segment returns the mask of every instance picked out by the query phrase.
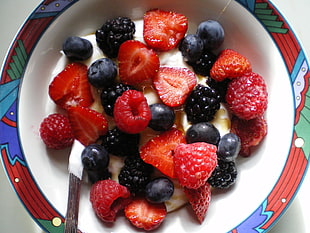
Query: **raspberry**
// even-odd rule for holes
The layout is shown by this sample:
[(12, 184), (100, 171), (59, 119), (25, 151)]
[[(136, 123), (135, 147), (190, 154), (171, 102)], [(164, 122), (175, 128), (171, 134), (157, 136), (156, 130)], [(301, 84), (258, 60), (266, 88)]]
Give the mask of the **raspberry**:
[(203, 142), (198, 142), (190, 144), (184, 144), (182, 143), (177, 146), (175, 150), (174, 159), (175, 171), (180, 184), (188, 188), (192, 189), (196, 189), (202, 186), (207, 180), (211, 175), (217, 164), (216, 146), (214, 145)]
[(114, 116), (115, 122), (118, 128), (122, 131), (126, 133), (132, 134), (136, 134), (142, 131), (147, 127), (149, 122), (151, 119), (151, 112), (146, 99), (143, 94), (144, 93), (134, 90), (127, 90), (117, 99), (114, 108)]
[(267, 123), (263, 116), (257, 118), (249, 120), (243, 120), (236, 117), (233, 117), (231, 121), (231, 132), (234, 133), (239, 136), (239, 137), (241, 141), (241, 149), (239, 153), (241, 155), (246, 157), (251, 155), (251, 148), (258, 145), (266, 135), (267, 133)]
[(115, 181), (108, 179), (106, 180), (101, 180), (92, 185), (90, 192), (90, 201), (94, 210), (96, 214), (102, 221), (107, 222), (114, 222), (116, 219), (116, 214), (122, 209), (129, 204), (131, 200), (129, 191), (126, 187), (119, 184)]
[(74, 138), (73, 132), (69, 121), (67, 117), (61, 114), (55, 113), (56, 114), (51, 114), (43, 120), (40, 126), (39, 132), (42, 139), (48, 148), (55, 149), (60, 150), (58, 149), (63, 149), (72, 145)]
[(229, 107), (233, 114), (237, 116), (242, 119), (248, 120), (253, 119), (262, 115), (263, 115), (267, 108), (268, 100), (267, 98), (268, 96), (266, 84), (263, 78), (259, 75), (253, 72), (250, 72), (238, 78), (233, 79), (229, 84), (226, 95), (226, 100)]

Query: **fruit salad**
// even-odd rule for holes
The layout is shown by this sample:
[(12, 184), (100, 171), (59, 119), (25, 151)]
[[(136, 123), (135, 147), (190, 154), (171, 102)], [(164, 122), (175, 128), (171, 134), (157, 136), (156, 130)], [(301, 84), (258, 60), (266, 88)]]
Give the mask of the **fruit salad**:
[(252, 70), (251, 62), (243, 55), (232, 49), (223, 47), (224, 29), (218, 21), (207, 19), (198, 25), (195, 34), (188, 34), (188, 20), (186, 16), (176, 12), (153, 9), (146, 12), (141, 20), (132, 20), (127, 17), (119, 17), (107, 20), (94, 34), (83, 37), (71, 36), (65, 40), (61, 49), (67, 62), (66, 66), (51, 82), (48, 88), (49, 96), (62, 111), (45, 117), (40, 126), (40, 136), (47, 147), (59, 150), (72, 146), (74, 139), (86, 146), (81, 155), (81, 159), (86, 172), (85, 179), (92, 184), (90, 191), (90, 204), (99, 219), (105, 222), (114, 222), (121, 210), (132, 225), (145, 230), (152, 230), (159, 227), (169, 212), (176, 211), (188, 202), (199, 224), (205, 220), (213, 189), (229, 190), (236, 182), (238, 172), (235, 161), (240, 156), (250, 157), (251, 149), (260, 144), (267, 133), (267, 123), (264, 117), (268, 102), (267, 88), (263, 78)]

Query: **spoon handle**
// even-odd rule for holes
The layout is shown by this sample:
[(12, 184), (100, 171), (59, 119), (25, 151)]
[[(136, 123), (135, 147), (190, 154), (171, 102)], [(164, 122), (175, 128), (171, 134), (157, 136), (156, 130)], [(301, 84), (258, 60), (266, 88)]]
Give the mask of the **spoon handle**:
[(78, 177), (71, 173), (69, 175), (69, 191), (68, 198), (67, 211), (65, 225), (65, 233), (77, 233), (78, 231), (77, 225), (78, 225), (79, 202), (80, 198), (80, 193), (81, 181)]

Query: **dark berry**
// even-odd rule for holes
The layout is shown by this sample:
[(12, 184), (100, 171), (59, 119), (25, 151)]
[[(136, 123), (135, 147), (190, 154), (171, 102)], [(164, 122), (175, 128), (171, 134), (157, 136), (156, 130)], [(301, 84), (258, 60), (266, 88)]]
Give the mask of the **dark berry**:
[(194, 124), (194, 123), (205, 122), (211, 121), (214, 117), (215, 113), (217, 112), (220, 107), (220, 97), (216, 90), (212, 89), (211, 87), (205, 86), (198, 84), (188, 97), (185, 104), (185, 108), (184, 111), (186, 112), (188, 121), (189, 121)]
[(204, 76), (208, 76), (210, 75), (210, 71), (212, 67), (216, 60), (217, 56), (211, 52), (206, 50), (204, 51), (203, 51), (200, 57), (194, 62), (188, 62), (189, 65), (193, 68), (195, 73)]
[(195, 124), (191, 125), (189, 129), (186, 132), (186, 139), (187, 143), (202, 142), (206, 142), (215, 145), (217, 145), (220, 139), (220, 134), (218, 129), (212, 124), (208, 122), (202, 122)]
[(185, 61), (188, 62), (194, 63), (201, 57), (203, 49), (204, 46), (203, 41), (201, 38), (194, 34), (189, 34), (184, 37), (184, 39), (180, 42), (179, 46), (179, 50), (180, 50)]
[(130, 190), (131, 193), (135, 194), (139, 193), (144, 192), (145, 188), (147, 184), (150, 180), (151, 178), (151, 174), (153, 171), (153, 167), (150, 165), (146, 163), (138, 156), (133, 156), (131, 157), (127, 157), (118, 177), (119, 181), (120, 184), (126, 187)]
[(204, 47), (207, 49), (213, 50), (219, 48), (223, 42), (224, 40), (224, 30), (220, 23), (214, 20), (208, 20), (199, 24), (197, 31), (197, 35), (204, 41)]
[(86, 146), (82, 152), (81, 157), (83, 165), (86, 170), (98, 170), (106, 168), (109, 164), (109, 156), (108, 152), (103, 146), (96, 144), (92, 144), (88, 146)]
[(97, 88), (106, 88), (111, 86), (114, 84), (116, 76), (117, 76), (117, 67), (116, 65), (111, 59), (107, 58), (101, 58), (92, 63), (88, 69), (88, 80), (91, 85)]
[(234, 161), (235, 159), (238, 155), (240, 150), (241, 144), (240, 138), (237, 135), (233, 133), (228, 133), (221, 137), (220, 142), (219, 140), (218, 148), (217, 152), (218, 158), (227, 161)]
[(102, 137), (102, 144), (108, 151), (110, 153), (117, 156), (130, 156), (137, 155), (139, 152), (139, 145), (140, 135), (138, 134), (128, 134), (119, 130), (117, 127), (115, 127), (107, 132), (107, 134)]
[(225, 161), (218, 159), (218, 164), (212, 173), (211, 177), (208, 180), (208, 182), (212, 187), (217, 188), (224, 189), (228, 188), (234, 184), (236, 180), (237, 176), (237, 169), (234, 161)]
[(226, 102), (225, 98), (228, 86), (230, 81), (231, 81), (230, 79), (226, 79), (222, 81), (216, 81), (213, 79), (209, 77), (207, 77), (206, 84), (217, 91), (220, 96), (220, 101), (224, 103)]
[(172, 181), (165, 177), (158, 177), (151, 181), (146, 185), (145, 191), (145, 195), (147, 200), (153, 203), (161, 203), (166, 201), (170, 199), (173, 194), (174, 190), (174, 185)]
[(159, 131), (165, 131), (169, 129), (173, 126), (175, 118), (175, 114), (173, 109), (170, 107), (164, 104), (158, 103), (156, 103), (149, 106), (151, 111), (152, 117), (150, 121), (148, 126), (154, 130)]
[(96, 39), (97, 43), (100, 48), (108, 57), (113, 58), (117, 57), (119, 48), (121, 44), (127, 40), (132, 40), (135, 32), (135, 26), (134, 22), (130, 19), (126, 17), (118, 17), (107, 21), (103, 24), (101, 28), (96, 31)]
[(119, 83), (121, 84), (116, 84), (110, 87), (103, 89), (102, 93), (101, 94), (101, 103), (104, 109), (105, 113), (111, 116), (113, 116), (114, 106), (117, 98), (123, 94), (126, 90), (130, 90), (134, 89), (133, 87), (125, 84)]
[(97, 171), (89, 170), (87, 171), (87, 175), (90, 182), (93, 184), (100, 180), (110, 179), (111, 178), (111, 174), (108, 169), (107, 167), (106, 169), (96, 170)]
[(92, 54), (93, 52), (93, 47), (91, 43), (91, 42), (86, 39), (74, 36), (71, 36), (66, 39), (63, 44), (63, 51), (68, 58), (74, 60), (80, 60), (80, 61), (88, 59)]

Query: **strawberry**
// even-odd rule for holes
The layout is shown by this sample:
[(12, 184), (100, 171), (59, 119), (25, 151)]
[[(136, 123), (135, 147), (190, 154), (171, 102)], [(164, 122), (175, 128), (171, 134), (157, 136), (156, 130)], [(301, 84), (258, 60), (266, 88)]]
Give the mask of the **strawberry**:
[(90, 83), (88, 83), (87, 72), (87, 66), (83, 64), (75, 62), (67, 65), (64, 70), (59, 73), (53, 80), (49, 86), (49, 95), (54, 102), (59, 106), (65, 109), (71, 106), (75, 106), (79, 105), (85, 107), (90, 106), (94, 101), (91, 91)]
[(96, 214), (102, 221), (107, 222), (115, 222), (117, 213), (131, 202), (131, 198), (130, 191), (126, 187), (119, 184), (115, 181), (108, 179), (104, 180), (101, 180), (92, 185), (90, 192), (90, 200), (92, 207)]
[(195, 142), (197, 143), (186, 144), (182, 143), (178, 145), (175, 149), (174, 158), (173, 156), (175, 172), (181, 186), (184, 186), (188, 188), (196, 189), (203, 185), (211, 175), (217, 164), (217, 156), (216, 152), (218, 148), (214, 145), (203, 142)]
[(100, 136), (105, 134), (108, 130), (108, 123), (104, 116), (96, 111), (85, 107), (79, 106), (73, 106), (68, 108), (68, 114), (71, 126), (73, 130), (75, 138), (81, 142), (82, 144), (86, 146), (90, 144), (95, 143)]
[(165, 11), (156, 9), (152, 10), (146, 12), (144, 16), (144, 23), (143, 34), (144, 40), (150, 47), (160, 51), (166, 51), (175, 48), (184, 36), (188, 28), (188, 19), (184, 15), (171, 11)]
[(140, 156), (144, 162), (148, 163), (152, 165), (158, 169), (164, 174), (172, 178), (175, 178), (174, 166), (173, 157), (174, 149), (181, 143), (186, 143), (185, 137), (183, 134), (183, 132), (175, 128), (171, 128), (173, 129), (168, 130), (154, 137), (141, 147), (140, 152)]
[(199, 222), (202, 223), (205, 218), (211, 199), (211, 188), (210, 184), (207, 182), (197, 189), (191, 189), (184, 187), (184, 191), (193, 210)]
[(158, 228), (165, 218), (167, 214), (167, 212), (166, 207), (164, 203), (156, 204), (148, 202), (146, 199), (142, 198), (135, 198), (130, 204), (126, 206), (124, 210), (126, 218), (135, 226), (139, 228), (141, 228), (147, 231), (153, 230), (157, 228)]
[(242, 76), (244, 74), (252, 71), (252, 68), (250, 62), (247, 58), (235, 51), (231, 49), (224, 49), (220, 54), (218, 58), (215, 62), (210, 71), (210, 74), (211, 78), (217, 81), (222, 81), (227, 78), (231, 79)]
[(235, 116), (233, 116), (231, 122), (231, 132), (234, 133), (239, 136), (239, 137), (241, 141), (241, 149), (239, 153), (242, 156), (247, 157), (251, 155), (251, 148), (260, 144), (263, 139), (267, 134), (267, 123), (263, 116), (258, 117), (250, 120), (244, 120), (240, 119)]
[(185, 101), (188, 96), (195, 86), (197, 82), (196, 74), (187, 68), (175, 67), (160, 67), (158, 72), (153, 79), (153, 84), (159, 96), (163, 103), (171, 107), (176, 107), (182, 105)]
[(130, 40), (125, 42), (120, 46), (118, 55), (119, 65), (119, 74), (121, 82), (126, 84), (136, 86), (134, 85), (143, 84), (152, 79), (155, 75), (159, 68), (160, 62), (157, 54), (153, 50), (149, 48), (144, 44), (141, 41)]

